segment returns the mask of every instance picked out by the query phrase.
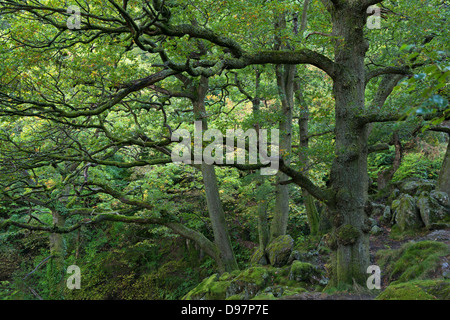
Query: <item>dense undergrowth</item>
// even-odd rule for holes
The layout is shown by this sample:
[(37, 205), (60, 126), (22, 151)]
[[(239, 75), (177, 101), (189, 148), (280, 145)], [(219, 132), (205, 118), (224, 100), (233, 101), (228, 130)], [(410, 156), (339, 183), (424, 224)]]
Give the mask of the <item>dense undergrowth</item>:
[[(288, 232), (295, 240), (290, 262), (282, 267), (251, 265), (251, 258), (257, 246), (256, 219), (253, 215), (254, 203), (249, 203), (250, 191), (238, 176), (224, 176), (221, 184), (224, 196), (224, 206), (228, 214), (228, 222), (240, 270), (232, 273), (218, 274), (213, 260), (203, 253), (196, 244), (173, 234), (167, 228), (159, 226), (152, 227), (118, 223), (109, 223), (86, 227), (65, 236), (65, 268), (74, 264), (81, 268), (81, 290), (69, 290), (65, 284), (68, 274), (62, 273), (52, 274), (48, 234), (37, 231), (32, 232), (15, 228), (1, 234), (0, 259), (0, 299), (85, 299), (90, 300), (119, 299), (159, 300), (198, 299), (282, 299), (288, 297), (301, 297), (305, 294), (320, 293), (332, 296), (339, 292), (355, 293), (371, 299), (450, 299), (448, 273), (446, 277), (442, 265), (448, 264), (449, 252), (449, 241), (434, 241), (423, 238), (432, 231), (423, 228), (414, 232), (401, 233), (396, 226), (383, 226), (382, 233), (396, 247), (392, 248), (385, 244), (382, 250), (377, 250), (372, 258), (382, 269), (383, 286), (381, 290), (369, 291), (362, 287), (334, 288), (328, 285), (330, 254), (325, 234), (313, 236), (309, 233), (308, 221), (300, 193), (293, 189), (291, 201), (292, 212)], [(420, 152), (409, 155), (396, 174), (397, 182), (406, 177), (434, 179), (440, 166), (433, 164), (441, 159)], [(194, 227), (211, 236), (203, 201), (197, 201), (202, 195), (201, 189), (185, 189), (193, 196), (185, 202), (183, 214), (187, 217), (197, 216)], [(370, 158), (372, 166), (382, 166), (392, 149), (383, 157)], [(387, 200), (388, 195), (372, 192), (373, 199)], [(371, 241), (378, 241), (378, 235), (371, 235)], [(417, 165), (417, 159), (425, 165)]]

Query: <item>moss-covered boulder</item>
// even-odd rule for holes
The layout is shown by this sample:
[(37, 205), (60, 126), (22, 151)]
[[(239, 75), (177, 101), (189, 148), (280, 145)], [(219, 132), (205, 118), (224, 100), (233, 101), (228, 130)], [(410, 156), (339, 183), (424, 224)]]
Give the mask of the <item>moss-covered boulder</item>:
[(423, 222), (428, 229), (434, 224), (444, 219), (446, 215), (450, 213), (449, 209), (442, 205), (436, 198), (432, 196), (427, 192), (422, 192), (417, 198), (417, 206), (419, 210), (420, 216)]
[(408, 282), (389, 285), (375, 300), (450, 300), (450, 280), (417, 280)]
[(444, 206), (449, 206), (450, 204), (450, 198), (448, 193), (446, 192), (433, 190), (433, 191), (430, 192), (430, 196), (435, 199), (439, 203)]
[(397, 200), (394, 200), (391, 207), (394, 212), (395, 220), (396, 223), (402, 232), (410, 230), (416, 230), (422, 228), (424, 225), (420, 216), (419, 210), (417, 209), (416, 204), (415, 198), (410, 195), (406, 194), (402, 194)]
[(270, 269), (263, 267), (252, 267), (242, 271), (242, 272), (231, 281), (230, 286), (227, 291), (229, 296), (232, 296), (238, 294), (243, 294), (243, 297), (245, 300), (250, 299), (257, 295), (264, 288), (269, 285), (270, 277), (271, 274)]
[(182, 298), (185, 300), (221, 300), (226, 298), (226, 293), (228, 288), (230, 284), (230, 281), (219, 281), (219, 277), (218, 273), (204, 279), (199, 285), (190, 291), (187, 295)]
[(262, 265), (267, 265), (268, 263), (267, 257), (266, 255), (266, 251), (260, 247), (258, 247), (252, 255), (250, 259), (250, 262), (251, 266)]
[(270, 242), (266, 249), (267, 256), (271, 265), (277, 267), (281, 267), (287, 264), (288, 262), (294, 246), (294, 242), (293, 238), (289, 235), (283, 235), (276, 238)]
[(400, 183), (399, 188), (402, 193), (408, 194), (412, 196), (419, 194), (424, 191), (430, 192), (434, 189), (435, 185), (436, 184), (432, 181), (426, 180), (411, 180), (407, 181), (404, 181)]
[(292, 280), (298, 281), (298, 282), (317, 283), (321, 280), (322, 275), (320, 270), (315, 265), (305, 262), (298, 261), (294, 261), (291, 266), (289, 275), (289, 279)]
[(441, 259), (450, 256), (450, 251), (447, 244), (440, 242), (429, 240), (404, 244), (401, 248), (394, 250), (391, 249), (378, 251), (376, 256), (378, 264), (387, 276), (389, 281), (395, 283), (406, 282), (411, 280), (431, 278), (441, 275), (435, 273), (441, 266)]
[(390, 206), (386, 206), (380, 219), (381, 224), (387, 226), (391, 226), (393, 221), (392, 216), (392, 211)]
[[(215, 274), (205, 279), (196, 287), (182, 298), (186, 300), (238, 300), (261, 299), (273, 299), (306, 291), (304, 288), (304, 283), (289, 279), (291, 267), (287, 266), (281, 268), (277, 268), (269, 266), (256, 266), (240, 271), (234, 271), (230, 273), (225, 273), (221, 275)], [(314, 281), (314, 277), (320, 274), (320, 270), (308, 270), (309, 273), (303, 272), (304, 279)], [(313, 265), (310, 269), (314, 269)]]

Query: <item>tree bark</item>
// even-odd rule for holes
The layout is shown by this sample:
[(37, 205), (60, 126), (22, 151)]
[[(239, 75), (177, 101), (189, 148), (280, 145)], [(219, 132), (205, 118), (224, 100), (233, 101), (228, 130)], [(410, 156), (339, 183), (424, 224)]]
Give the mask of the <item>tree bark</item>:
[[(295, 83), (295, 95), (300, 108), (300, 114), (298, 122), (299, 128), (299, 136), (300, 140), (299, 149), (299, 160), (302, 166), (302, 172), (308, 177), (309, 158), (307, 152), (309, 145), (309, 132), (308, 128), (309, 116), (309, 108), (304, 98), (301, 86), (298, 79)], [(319, 216), (317, 208), (314, 202), (314, 198), (305, 188), (301, 188), (303, 200), (304, 202), (310, 231), (313, 236), (319, 232)]]
[(339, 5), (334, 5), (330, 11), (333, 23), (333, 33), (336, 38), (335, 49), (335, 60), (341, 67), (334, 83), (333, 91), (335, 99), (335, 130), (336, 134), (335, 155), (330, 174), (331, 186), (335, 195), (334, 203), (330, 203), (329, 209), (332, 215), (332, 249), (334, 249), (332, 260), (332, 285), (341, 286), (355, 283), (364, 284), (366, 279), (366, 269), (369, 264), (369, 240), (367, 227), (368, 221), (364, 208), (368, 199), (367, 147), (368, 133), (367, 125), (358, 123), (356, 119), (365, 109), (365, 81), (364, 58), (369, 45), (364, 38), (363, 29), (366, 21), (366, 17), (363, 10), (358, 2), (339, 2)]
[[(277, 66), (277, 82), (279, 91), (279, 95), (281, 99), (281, 119), (279, 123), (280, 137), (279, 147), (280, 149), (280, 155), (285, 159), (285, 163), (289, 164), (289, 159), (291, 155), (292, 135), (292, 114), (294, 102), (294, 78), (296, 71), (296, 65), (284, 65), (282, 66)], [(271, 238), (273, 239), (281, 235), (286, 235), (287, 227), (289, 216), (289, 190), (290, 186), (282, 183), (288, 181), (289, 177), (284, 173), (279, 171), (276, 176), (276, 193), (275, 208), (271, 226)]]
[[(47, 278), (49, 289), (50, 299), (61, 299), (63, 294), (64, 284), (64, 256), (65, 252), (64, 243), (64, 235), (60, 233), (51, 233), (49, 236), (50, 254), (52, 257), (51, 261), (47, 265)], [(53, 224), (58, 227), (64, 227), (65, 223), (65, 218), (56, 210), (52, 210)]]
[[(436, 190), (438, 191), (445, 192), (450, 194), (450, 139), (449, 140), (446, 152), (438, 178)], [(450, 138), (450, 134), (449, 137)]]
[[(218, 264), (218, 267), (221, 272), (228, 272), (238, 269), (237, 263), (235, 258), (230, 239), (222, 205), (220, 198), (216, 175), (214, 166), (201, 162), (200, 167), (202, 173), (206, 196), (208, 210), (211, 221), (214, 237), (214, 241), (218, 250), (218, 256), (216, 260)], [(208, 91), (208, 78), (204, 77), (201, 77), (197, 88), (195, 97), (192, 101), (196, 121), (202, 121), (202, 130), (207, 130), (207, 121), (205, 105), (205, 98)]]
[(395, 146), (395, 156), (392, 167), (384, 171), (380, 172), (377, 178), (377, 184), (378, 190), (384, 189), (389, 183), (392, 179), (395, 173), (398, 169), (400, 167), (403, 155), (403, 150), (399, 136), (398, 132), (394, 132), (390, 144)]
[[(270, 231), (267, 211), (269, 202), (265, 191), (263, 187), (266, 176), (260, 175), (257, 179), (256, 187), (256, 191), (258, 195), (256, 200), (257, 202), (258, 230), (259, 245), (261, 252), (264, 252), (266, 247), (270, 240)], [(255, 120), (254, 126), (255, 130), (259, 133), (261, 128), (259, 121), (261, 100), (260, 95), (260, 79), (261, 73), (257, 68), (255, 71), (255, 95), (253, 98), (249, 96), (247, 97), (251, 99), (253, 116)], [(262, 137), (258, 137), (258, 141), (259, 139)]]
[[(294, 79), (296, 72), (296, 65), (292, 64), (280, 64), (276, 66), (276, 75), (278, 91), (281, 103), (281, 111), (279, 125), (279, 129), (280, 133), (279, 137), (279, 141), (280, 156), (283, 157), (286, 164), (290, 162), (292, 138), (292, 127), (294, 100)], [(273, 239), (281, 235), (286, 235), (287, 227), (289, 216), (289, 185), (282, 183), (289, 180), (287, 175), (280, 171), (276, 174), (275, 205), (274, 214), (271, 226), (271, 238)], [(274, 28), (282, 30), (286, 28), (286, 13), (282, 13), (277, 19)], [(290, 49), (277, 35), (275, 38), (275, 46), (278, 50), (283, 49)]]

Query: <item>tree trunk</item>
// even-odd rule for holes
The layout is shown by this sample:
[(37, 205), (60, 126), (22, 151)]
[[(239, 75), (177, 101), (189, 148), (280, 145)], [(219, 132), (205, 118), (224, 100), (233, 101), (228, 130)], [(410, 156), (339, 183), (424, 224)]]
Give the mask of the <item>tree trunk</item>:
[[(298, 122), (299, 126), (299, 135), (300, 139), (299, 152), (299, 159), (302, 169), (303, 174), (308, 177), (309, 158), (307, 152), (309, 145), (309, 132), (308, 128), (309, 116), (309, 108), (304, 99), (300, 83), (297, 79), (295, 82), (295, 95), (300, 108), (300, 114)], [(318, 211), (314, 202), (314, 197), (310, 195), (308, 191), (304, 188), (302, 188), (302, 192), (303, 200), (305, 205), (308, 222), (311, 234), (314, 235), (319, 232), (319, 216)]]
[[(49, 290), (49, 299), (61, 299), (63, 294), (64, 286), (64, 255), (65, 251), (64, 244), (64, 238), (63, 234), (59, 233), (51, 233), (49, 237), (50, 251), (52, 258), (47, 265), (47, 278)], [(65, 223), (65, 218), (55, 210), (52, 211), (53, 220), (53, 224), (59, 227), (64, 227)]]
[(447, 146), (447, 149), (442, 165), (437, 183), (437, 187), (436, 190), (438, 191), (445, 192), (450, 194), (450, 139)]
[[(264, 252), (266, 247), (270, 240), (270, 232), (267, 212), (268, 208), (269, 200), (266, 198), (269, 196), (265, 191), (264, 184), (266, 177), (262, 175), (258, 176), (255, 190), (257, 195), (256, 199), (257, 203), (258, 231), (259, 245), (261, 252)], [(255, 97), (251, 99), (252, 103), (252, 108), (253, 116), (255, 120), (254, 126), (255, 130), (259, 133), (261, 128), (259, 121), (260, 111), (260, 107), (261, 101), (259, 93), (260, 85), (260, 78), (261, 74), (259, 70), (255, 69)], [(259, 141), (261, 137), (258, 137), (258, 141)]]
[[(280, 136), (279, 141), (280, 154), (284, 159), (286, 164), (289, 164), (289, 159), (291, 155), (292, 133), (292, 116), (294, 101), (294, 78), (296, 70), (296, 65), (284, 65), (282, 66), (277, 66), (277, 83), (282, 105), (281, 110), (281, 119), (279, 123)], [(275, 209), (271, 227), (271, 238), (273, 239), (281, 235), (285, 235), (286, 233), (289, 215), (289, 185), (280, 184), (288, 180), (288, 176), (279, 171), (276, 177), (276, 192)]]
[[(200, 164), (200, 168), (202, 173), (206, 196), (208, 210), (211, 221), (214, 237), (214, 241), (218, 251), (217, 263), (220, 271), (232, 271), (238, 269), (237, 263), (233, 252), (223, 209), (220, 198), (216, 175), (214, 166), (203, 163)], [(193, 107), (196, 121), (202, 121), (202, 130), (207, 130), (207, 122), (205, 105), (204, 101), (208, 90), (208, 78), (204, 77), (201, 77), (197, 90), (195, 99), (193, 99)], [(203, 132), (198, 133), (203, 135)]]
[(333, 92), (335, 99), (336, 134), (335, 155), (331, 170), (331, 187), (335, 194), (335, 200), (329, 207), (332, 218), (332, 225), (333, 270), (332, 285), (338, 286), (356, 283), (363, 284), (366, 280), (366, 271), (369, 264), (369, 241), (367, 225), (368, 220), (364, 209), (368, 198), (367, 153), (368, 127), (358, 122), (357, 117), (365, 111), (365, 80), (364, 57), (369, 45), (364, 38), (363, 28), (365, 24), (366, 16), (360, 12), (364, 12), (360, 7), (359, 2), (344, 2), (338, 6), (334, 6), (330, 11), (333, 21), (333, 33), (336, 38), (335, 49), (335, 61), (341, 66), (334, 82)]
[(378, 190), (382, 190), (387, 187), (387, 186), (392, 179), (395, 173), (398, 169), (400, 167), (403, 156), (403, 150), (399, 136), (398, 132), (394, 132), (394, 133), (391, 139), (390, 144), (395, 146), (395, 156), (392, 167), (384, 171), (380, 172), (377, 178), (377, 184)]

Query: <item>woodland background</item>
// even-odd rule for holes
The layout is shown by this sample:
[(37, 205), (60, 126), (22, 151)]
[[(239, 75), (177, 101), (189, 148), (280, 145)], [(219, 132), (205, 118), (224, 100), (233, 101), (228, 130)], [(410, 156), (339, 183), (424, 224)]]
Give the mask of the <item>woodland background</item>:
[[(449, 116), (449, 2), (440, 0), (385, 1), (365, 0), (205, 1), (79, 0), (72, 3), (58, 0), (0, 1), (0, 299), (341, 299), (449, 299), (450, 185)], [(281, 171), (275, 176), (261, 176), (261, 164), (191, 166), (171, 163), (171, 133), (179, 127), (193, 132), (194, 120), (202, 121), (204, 129), (280, 129)], [(367, 266), (379, 265), (383, 276), (380, 290), (366, 289)], [(69, 265), (80, 266), (81, 289), (69, 290), (66, 285)], [(81, 9), (79, 18), (66, 10), (71, 4)], [(379, 28), (368, 28), (367, 22), (379, 22)], [(67, 21), (80, 25), (69, 30)]]

